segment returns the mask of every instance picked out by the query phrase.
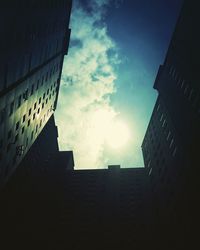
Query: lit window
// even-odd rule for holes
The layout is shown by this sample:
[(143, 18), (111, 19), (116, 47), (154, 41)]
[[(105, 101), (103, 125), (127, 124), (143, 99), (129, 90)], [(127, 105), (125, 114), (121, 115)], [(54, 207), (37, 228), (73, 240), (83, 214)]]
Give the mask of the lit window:
[(151, 164), (151, 160), (150, 159), (147, 165), (148, 169), (149, 168)]
[(160, 105), (159, 103), (156, 110), (159, 111), (160, 107)]
[(166, 119), (164, 119), (162, 125), (162, 127), (164, 127), (166, 123)]
[(184, 79), (181, 84), (181, 89), (184, 87), (185, 81)]
[(174, 156), (175, 156), (177, 151), (177, 147), (175, 147), (172, 154), (174, 158)]
[(167, 140), (169, 140), (171, 133), (171, 131), (169, 131), (167, 136)]
[(173, 146), (174, 140), (172, 137), (169, 147), (171, 148)]
[(163, 113), (160, 118), (160, 123), (163, 119)]
[(152, 172), (152, 167), (149, 172), (149, 176), (150, 176)]

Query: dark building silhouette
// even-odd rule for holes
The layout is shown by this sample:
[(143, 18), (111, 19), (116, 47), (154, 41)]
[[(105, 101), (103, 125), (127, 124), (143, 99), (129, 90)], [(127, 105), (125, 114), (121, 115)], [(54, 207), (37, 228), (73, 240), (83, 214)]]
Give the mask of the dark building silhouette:
[[(146, 168), (129, 168), (123, 169), (118, 166), (109, 166), (108, 169), (82, 170), (68, 171), (65, 178), (64, 185), (64, 192), (63, 211), (61, 212), (60, 223), (62, 230), (60, 236), (67, 235), (78, 235), (77, 246), (84, 244), (89, 246), (96, 244), (96, 248), (111, 247), (127, 247), (131, 245), (140, 246), (149, 242), (151, 213), (149, 209), (149, 193), (148, 178), (145, 172)], [(65, 240), (65, 237), (60, 241)]]
[(20, 0), (18, 1), (1, 1), (0, 6), (0, 38), (0, 53), (1, 57), (0, 64), (0, 185), (6, 182), (24, 157), (38, 136), (56, 108), (61, 74), (64, 55), (67, 54), (70, 32), (68, 28), (71, 9), (71, 0), (57, 1), (42, 1)]
[(175, 239), (181, 243), (185, 242), (190, 237), (195, 237), (195, 222), (198, 217), (199, 201), (199, 197), (198, 193), (199, 187), (199, 181), (198, 181), (200, 161), (199, 160), (200, 136), (200, 96), (199, 73), (199, 66), (200, 50), (199, 48), (200, 38), (198, 34), (199, 24), (199, 14), (197, 1), (189, 1), (185, 0), (179, 18), (168, 49), (164, 63), (160, 67), (153, 87), (158, 91), (158, 97), (142, 145), (145, 166), (148, 171), (154, 200), (153, 201), (155, 221), (157, 224), (157, 228), (163, 229), (163, 239), (167, 232), (169, 239)]
[[(63, 185), (66, 172), (72, 170), (74, 166), (73, 155), (72, 151), (59, 151), (57, 139), (58, 135), (53, 115), (52, 115), (24, 158), (14, 173), (6, 184), (0, 191), (0, 200), (1, 228), (4, 229), (1, 235), (2, 237), (2, 246), (6, 246), (9, 250), (19, 245), (23, 249), (33, 249), (37, 248), (42, 249), (51, 249), (53, 243), (56, 250), (57, 243), (52, 239), (56, 238), (61, 231), (58, 222), (60, 218), (61, 209), (63, 202)], [(12, 241), (8, 240), (12, 237)]]

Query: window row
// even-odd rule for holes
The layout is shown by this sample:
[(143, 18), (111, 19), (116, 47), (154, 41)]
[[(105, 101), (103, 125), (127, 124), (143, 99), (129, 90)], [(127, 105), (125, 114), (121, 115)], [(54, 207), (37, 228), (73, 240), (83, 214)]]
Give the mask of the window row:
[[(42, 110), (44, 107), (45, 103), (47, 104), (50, 99), (51, 101), (52, 96), (54, 96), (56, 92), (54, 88), (53, 90), (53, 84), (51, 87), (47, 89), (47, 91), (42, 95), (44, 96), (40, 97), (38, 103), (40, 104), (43, 98), (44, 102), (42, 104)], [(0, 126), (3, 123), (6, 118), (6, 107), (1, 110), (0, 111)], [(12, 115), (14, 111), (15, 103), (13, 100), (10, 104), (9, 109), (9, 116), (11, 116)], [(24, 94), (28, 92), (27, 89), (23, 94), (18, 97), (17, 103), (17, 107), (21, 107), (20, 106), (22, 102), (22, 96), (24, 99)], [(36, 101), (34, 105), (34, 110), (36, 109), (37, 103)], [(29, 116), (31, 113), (31, 108), (29, 111)], [(24, 123), (25, 120), (23, 120)], [(55, 83), (54, 86), (56, 85)], [(44, 98), (47, 97), (46, 99)], [(23, 118), (24, 119), (24, 115)], [(26, 95), (27, 97), (27, 94)]]
[[(23, 135), (25, 131), (25, 126), (20, 127), (20, 131), (19, 130), (19, 120), (16, 124), (16, 128), (17, 134), (15, 136), (13, 141), (9, 141), (10, 140), (12, 136), (13, 131), (11, 130), (8, 131), (7, 137), (8, 143), (6, 149), (7, 154), (10, 151), (11, 147), (17, 143), (20, 134)], [(51, 109), (48, 109), (47, 113), (45, 114), (44, 114), (43, 118), (41, 118), (39, 123), (37, 124), (36, 124), (35, 128), (31, 133), (31, 140), (33, 140), (34, 134), (35, 133), (36, 135), (39, 131), (39, 128), (41, 128), (43, 123), (47, 120), (46, 119), (50, 114)], [(1, 139), (0, 142), (0, 149), (2, 152), (3, 146), (3, 139)], [(28, 146), (28, 140), (29, 142), (28, 136), (26, 140), (26, 145), (20, 145), (26, 147)], [(0, 154), (0, 160), (2, 160), (2, 154)], [(28, 122), (28, 127), (30, 124), (30, 119)], [(17, 145), (16, 149), (18, 147)], [(21, 134), (20, 132), (21, 131)]]
[(179, 87), (185, 97), (191, 102), (194, 107), (200, 108), (200, 106), (198, 106), (200, 103), (200, 97), (197, 91), (196, 91), (194, 87), (190, 86), (180, 74), (175, 68), (176, 67), (171, 66), (169, 70), (169, 73), (175, 81), (177, 85), (177, 87)]

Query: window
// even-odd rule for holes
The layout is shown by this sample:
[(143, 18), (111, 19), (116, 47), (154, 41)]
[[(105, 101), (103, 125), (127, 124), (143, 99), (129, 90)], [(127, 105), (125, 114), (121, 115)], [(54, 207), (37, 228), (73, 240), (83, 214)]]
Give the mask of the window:
[(45, 92), (43, 95), (43, 99), (45, 99)]
[(28, 121), (28, 126), (30, 126), (30, 118)]
[(149, 168), (151, 164), (151, 160), (150, 159), (147, 165), (148, 169)]
[(36, 134), (38, 130), (38, 123), (36, 126)]
[(184, 79), (181, 84), (181, 89), (184, 87), (185, 81)]
[(42, 103), (42, 110), (44, 107), (44, 103)]
[(37, 103), (35, 101), (34, 108), (35, 111), (36, 107)]
[(169, 131), (167, 136), (167, 140), (169, 140), (171, 133), (171, 131)]
[(26, 89), (26, 90), (23, 94), (23, 99), (26, 100), (28, 99), (28, 89)]
[(40, 121), (40, 128), (42, 125), (42, 118)]
[(46, 100), (46, 105), (48, 102), (48, 97)]
[(160, 123), (163, 119), (163, 114), (161, 114), (160, 121)]
[(150, 176), (152, 172), (152, 167), (149, 172), (149, 176)]
[(34, 91), (34, 85), (33, 83), (31, 90), (31, 95), (33, 95)]
[(24, 127), (22, 127), (22, 135), (24, 132)]
[(47, 71), (45, 81), (49, 80), (48, 79), (48, 73)]
[(39, 105), (41, 102), (41, 96), (39, 99)]
[(31, 141), (33, 139), (34, 131), (32, 131), (31, 136)]
[(6, 116), (6, 108), (3, 108), (0, 112), (0, 123), (1, 125), (4, 121)]
[(173, 151), (172, 156), (175, 157), (177, 151), (177, 147), (175, 147)]
[(33, 121), (35, 118), (35, 112), (33, 115)]
[(39, 114), (40, 113), (40, 109), (39, 107), (37, 113)]
[(166, 123), (166, 119), (164, 119), (162, 125), (162, 127), (164, 127)]
[(19, 95), (18, 100), (18, 106), (19, 108), (21, 104), (21, 100), (22, 96), (20, 95)]
[(39, 88), (39, 78), (37, 81), (36, 90)]
[(16, 124), (16, 130), (18, 130), (19, 126), (19, 120)]
[(31, 114), (31, 107), (29, 110), (29, 117)]
[(42, 86), (44, 82), (44, 76), (42, 76), (41, 85)]
[(23, 122), (25, 122), (26, 116), (27, 115), (23, 115), (22, 123)]
[(173, 146), (174, 140), (172, 137), (169, 147), (171, 148)]
[(189, 100), (192, 100), (193, 99), (193, 95), (194, 91), (195, 90), (191, 89), (189, 95)]
[(47, 91), (47, 96), (49, 93), (49, 88)]
[(50, 93), (49, 98), (51, 101), (51, 95)]
[(13, 115), (12, 114), (14, 110), (14, 100), (10, 105), (10, 111), (9, 115)]

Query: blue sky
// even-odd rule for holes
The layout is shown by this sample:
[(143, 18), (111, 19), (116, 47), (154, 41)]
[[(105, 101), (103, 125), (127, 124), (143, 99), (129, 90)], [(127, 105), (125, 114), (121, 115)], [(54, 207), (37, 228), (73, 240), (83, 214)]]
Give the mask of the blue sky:
[[(56, 113), (56, 120), (59, 132), (59, 145), (61, 150), (74, 150), (75, 169), (92, 168), (105, 168), (111, 164), (119, 164), (123, 167), (143, 167), (141, 145), (156, 98), (157, 94), (153, 89), (153, 85), (159, 65), (163, 62), (181, 5), (182, 0), (139, 0), (120, 0), (116, 1), (98, 0), (82, 1), (74, 0), (70, 25), (72, 30), (68, 56), (64, 60), (63, 71), (58, 106)], [(125, 138), (124, 129), (115, 134), (117, 122), (121, 122), (127, 126), (129, 137), (124, 145), (118, 148), (110, 146), (110, 140), (116, 144)]]

